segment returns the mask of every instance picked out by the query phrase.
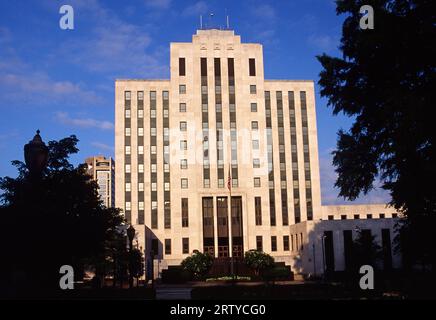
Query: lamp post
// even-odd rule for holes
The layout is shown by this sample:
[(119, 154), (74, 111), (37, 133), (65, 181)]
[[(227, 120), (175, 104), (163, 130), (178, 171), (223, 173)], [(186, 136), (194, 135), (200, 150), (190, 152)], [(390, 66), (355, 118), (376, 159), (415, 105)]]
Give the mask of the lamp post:
[(129, 242), (129, 288), (132, 288), (133, 286), (133, 276), (132, 271), (133, 273), (133, 267), (132, 262), (133, 264), (132, 257), (133, 241), (135, 234), (135, 230), (133, 226), (131, 224), (127, 230), (127, 234)]
[(47, 165), (48, 159), (48, 152), (49, 152), (48, 148), (42, 140), (40, 134), (40, 130), (37, 130), (34, 137), (29, 143), (24, 146), (24, 156), (26, 165), (32, 178), (39, 179)]

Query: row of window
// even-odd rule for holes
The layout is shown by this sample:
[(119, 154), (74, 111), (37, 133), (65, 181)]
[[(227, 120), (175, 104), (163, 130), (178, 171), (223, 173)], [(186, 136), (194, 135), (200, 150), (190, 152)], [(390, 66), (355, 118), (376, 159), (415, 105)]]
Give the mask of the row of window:
[[(375, 215), (371, 214), (366, 214), (366, 219), (371, 219), (375, 218)], [(353, 214), (353, 219), (361, 219), (361, 215), (357, 214)], [(387, 216), (383, 213), (378, 214), (378, 218), (383, 219)], [(347, 215), (341, 215), (340, 218), (341, 220), (345, 220), (349, 218), (348, 217)], [(333, 215), (328, 215), (328, 220), (334, 220), (335, 216)], [(396, 213), (392, 213), (392, 218), (396, 218), (398, 216)]]
[[(284, 235), (282, 239), (283, 249), (283, 251), (290, 251), (290, 244), (289, 237), (288, 235)], [(259, 251), (264, 251), (263, 240), (263, 236), (256, 236), (256, 250)], [(271, 252), (275, 252), (278, 250), (277, 245), (277, 236), (271, 236)]]
[[(186, 76), (186, 58), (184, 57), (179, 57), (179, 76)], [(254, 58), (249, 58), (249, 76), (256, 76), (256, 63)], [(219, 67), (220, 69), (220, 63), (219, 58), (215, 58), (215, 70), (217, 70)], [(219, 75), (216, 71), (215, 75), (216, 76), (220, 76), (220, 72)], [(217, 59), (219, 60), (217, 61), (216, 59)]]
[[(189, 238), (182, 238), (182, 253), (185, 254), (189, 254)], [(171, 243), (172, 243), (171, 239), (166, 239), (164, 240), (165, 248), (165, 255), (171, 255), (172, 253), (172, 248)]]

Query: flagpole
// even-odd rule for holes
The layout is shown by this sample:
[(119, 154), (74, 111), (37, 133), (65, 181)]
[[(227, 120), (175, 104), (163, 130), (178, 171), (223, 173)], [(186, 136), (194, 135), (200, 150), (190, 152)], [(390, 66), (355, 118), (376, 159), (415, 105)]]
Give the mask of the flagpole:
[(229, 252), (231, 268), (231, 275), (233, 279), (234, 277), (234, 271), (233, 252), (233, 248), (232, 229), (232, 211), (231, 213), (232, 205), (232, 197), (231, 193), (232, 187), (232, 179), (230, 173), (230, 167), (229, 170), (228, 184), (230, 196), (229, 207)]

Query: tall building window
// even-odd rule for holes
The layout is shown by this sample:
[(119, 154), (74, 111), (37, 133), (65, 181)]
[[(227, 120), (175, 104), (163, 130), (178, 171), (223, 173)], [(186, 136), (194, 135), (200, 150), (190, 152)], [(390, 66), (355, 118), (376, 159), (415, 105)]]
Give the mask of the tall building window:
[(251, 112), (257, 112), (257, 103), (251, 103)]
[(258, 150), (259, 148), (259, 140), (252, 140), (252, 146), (253, 150)]
[(258, 130), (258, 122), (257, 121), (253, 121), (252, 120), (251, 125), (252, 130)]
[(179, 76), (185, 76), (186, 74), (186, 65), (185, 58), (179, 58)]
[(257, 92), (257, 90), (256, 85), (250, 85), (250, 94), (256, 94)]
[(260, 168), (260, 159), (256, 158), (254, 159), (253, 160), (253, 168)]
[(235, 83), (235, 75), (234, 58), (227, 58), (228, 66), (228, 77), (229, 99), (229, 108), (230, 130), (231, 152), (231, 169), (232, 183), (232, 187), (238, 187), (238, 165), (237, 142), (237, 135), (236, 106)]
[(256, 71), (255, 60), (254, 58), (250, 58), (249, 61), (249, 76), (256, 76)]
[(298, 164), (297, 141), (296, 129), (295, 106), (295, 99), (293, 91), (289, 91), (288, 94), (289, 114), (290, 128), (291, 153), (292, 171), (293, 188), (294, 206), (294, 222), (298, 224), (301, 220), (300, 208), (299, 189), (299, 179)]
[(183, 169), (187, 169), (188, 165), (187, 163), (187, 159), (181, 159), (180, 164), (180, 168)]
[(180, 124), (180, 131), (187, 131), (187, 122), (185, 121), (181, 121)]
[(183, 198), (181, 199), (182, 217), (182, 227), (188, 227), (189, 225), (189, 213), (188, 202), (188, 198)]
[(305, 170), (306, 192), (307, 221), (313, 219), (312, 194), (311, 186), (310, 165), (310, 156), (309, 145), (308, 124), (307, 101), (306, 96), (306, 92), (301, 90), (300, 95), (301, 112), (302, 120), (303, 142), (304, 160)]
[(208, 94), (208, 87), (207, 58), (200, 58), (201, 84), (201, 90), (202, 116), (202, 125), (203, 147), (203, 188), (210, 188), (210, 170), (209, 145), (209, 125), (208, 102), (209, 99)]
[(157, 96), (156, 91), (150, 91), (150, 154), (150, 165), (152, 169), (150, 173), (151, 191), (150, 198), (151, 196), (151, 228), (154, 229), (158, 228), (158, 206), (157, 199), (158, 201), (157, 184), (157, 172), (154, 172), (153, 168), (157, 166), (157, 139), (156, 135), (157, 131), (157, 120), (156, 116), (157, 104)]
[(179, 112), (186, 112), (186, 103), (180, 103), (179, 106)]
[(270, 224), (272, 226), (276, 226), (276, 212), (275, 201), (274, 178), (274, 174), (273, 151), (273, 138), (272, 129), (271, 106), (271, 95), (269, 91), (265, 91), (265, 105), (266, 127), (267, 148), (268, 170), (268, 175), (269, 197)]
[(186, 94), (186, 85), (179, 85), (179, 94)]
[(171, 255), (171, 239), (165, 239), (165, 255)]
[(261, 186), (261, 182), (260, 177), (255, 177), (254, 180), (254, 187), (259, 187)]
[(183, 150), (187, 150), (187, 141), (185, 140), (181, 140), (180, 143), (180, 149)]
[(262, 252), (263, 252), (263, 241), (262, 236), (256, 236), (256, 250)]
[(275, 236), (271, 236), (271, 251), (273, 252), (277, 251), (277, 237)]
[(183, 189), (187, 189), (188, 187), (188, 179), (186, 178), (182, 178), (181, 181), (181, 188)]
[(255, 197), (255, 224), (258, 226), (262, 225), (262, 216), (261, 201), (261, 197)]
[(288, 210), (287, 187), (286, 162), (284, 129), (283, 106), (283, 97), (281, 91), (276, 91), (277, 120), (279, 149), (280, 174), (281, 192), (281, 201), (282, 221), (282, 225), (286, 227), (289, 223), (288, 218)]
[(288, 251), (290, 250), (289, 245), (289, 237), (290, 236), (286, 235), (284, 236), (283, 237), (283, 249), (284, 251)]
[(183, 254), (189, 254), (189, 238), (182, 238), (182, 246)]

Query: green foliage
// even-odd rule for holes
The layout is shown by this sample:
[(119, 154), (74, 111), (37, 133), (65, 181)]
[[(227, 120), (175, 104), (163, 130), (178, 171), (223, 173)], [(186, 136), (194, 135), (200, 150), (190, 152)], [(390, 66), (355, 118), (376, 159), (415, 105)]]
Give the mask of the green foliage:
[(144, 268), (145, 268), (143, 252), (136, 248), (135, 248), (130, 252), (129, 252), (131, 264), (131, 271), (134, 278), (139, 278), (143, 276), (144, 274)]
[(191, 273), (195, 278), (200, 279), (206, 275), (210, 269), (213, 263), (213, 257), (208, 253), (202, 253), (196, 250), (192, 255), (184, 259), (181, 264), (182, 268), (187, 271)]
[[(343, 113), (353, 118), (352, 127), (347, 131), (339, 130), (337, 146), (333, 160), (338, 176), (336, 184), (340, 191), (339, 195), (350, 200), (356, 199), (361, 193), (365, 194), (373, 188), (376, 181), (380, 179), (383, 187), (391, 193), (391, 204), (408, 216), (409, 239), (416, 241), (424, 234), (432, 234), (428, 241), (414, 244), (424, 249), (422, 255), (432, 255), (433, 264), (436, 265), (435, 238), (432, 225), (436, 212), (436, 189), (433, 184), (436, 179), (436, 128), (432, 111), (436, 103), (436, 41), (436, 2), (432, 0), (382, 0), (378, 1), (356, 0), (337, 1), (337, 13), (346, 15), (343, 25), (340, 50), (342, 57), (332, 57), (325, 54), (317, 57), (323, 68), (320, 77), (321, 96), (328, 98), (328, 104), (333, 110), (334, 114)], [(358, 26), (361, 18), (359, 10), (362, 5), (370, 5), (374, 8), (375, 26), (374, 30), (363, 30)]]
[[(0, 235), (0, 248), (3, 257), (0, 271), (9, 274), (20, 270), (26, 273), (29, 280), (25, 284), (41, 288), (45, 287), (58, 288), (60, 265), (73, 265), (76, 275), (80, 275), (86, 265), (90, 263), (101, 272), (106, 272), (114, 242), (126, 243), (118, 229), (124, 222), (119, 209), (104, 207), (98, 196), (97, 183), (91, 180), (83, 166), (74, 167), (68, 160), (70, 155), (77, 152), (77, 138), (73, 136), (58, 141), (48, 142), (49, 152), (48, 166), (40, 180), (29, 179), (25, 165), (19, 161), (12, 161), (20, 173), (16, 179), (8, 177), (0, 178), (0, 189), (2, 190), (0, 212), (3, 225), (8, 225)], [(22, 254), (23, 249), (27, 254)], [(10, 245), (13, 240), (14, 246)]]
[(235, 276), (234, 278), (230, 276), (224, 276), (222, 277), (208, 278), (207, 277), (206, 282), (217, 281), (234, 281), (232, 280), (241, 281), (250, 281), (251, 279), (250, 277), (246, 276)]
[(382, 248), (381, 247), (376, 240), (376, 236), (362, 231), (357, 231), (358, 235), (353, 242), (352, 251), (352, 257), (351, 261), (355, 270), (357, 270), (363, 265), (371, 265), (376, 269), (383, 256)]
[(245, 251), (244, 260), (245, 264), (250, 268), (254, 270), (256, 275), (258, 275), (263, 271), (269, 268), (272, 268), (274, 264), (274, 258), (269, 255), (263, 252), (255, 250), (250, 250), (246, 252)]

